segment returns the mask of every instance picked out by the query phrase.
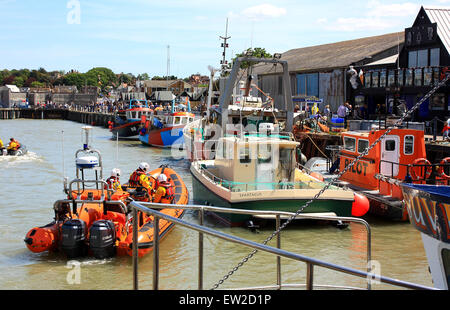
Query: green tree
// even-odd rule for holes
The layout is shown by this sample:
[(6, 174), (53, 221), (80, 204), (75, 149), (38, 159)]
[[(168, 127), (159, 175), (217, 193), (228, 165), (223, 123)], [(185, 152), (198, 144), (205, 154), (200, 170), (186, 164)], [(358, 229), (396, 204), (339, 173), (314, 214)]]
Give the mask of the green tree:
[[(265, 48), (255, 47), (257, 48), (251, 49), (251, 48), (239, 54), (236, 54), (236, 57), (232, 59), (233, 64), (234, 62), (237, 58), (245, 56), (248, 52), (252, 52), (252, 57), (257, 58), (272, 58), (272, 55), (265, 50)], [(257, 63), (251, 62), (242, 62), (240, 67), (242, 68), (240, 69), (245, 69), (256, 64)]]
[[(118, 80), (116, 74), (111, 70), (107, 68), (102, 67), (98, 67), (90, 70), (85, 74), (88, 82), (88, 85), (94, 86), (94, 85), (99, 87), (103, 90), (105, 90), (105, 88), (114, 84), (117, 84)], [(93, 81), (95, 81), (95, 84), (93, 85)]]

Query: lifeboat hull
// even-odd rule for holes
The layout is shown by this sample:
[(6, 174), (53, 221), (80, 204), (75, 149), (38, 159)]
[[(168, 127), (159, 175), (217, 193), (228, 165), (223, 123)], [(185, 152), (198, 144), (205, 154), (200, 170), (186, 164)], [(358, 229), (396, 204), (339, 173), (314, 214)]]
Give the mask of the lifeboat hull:
[[(73, 206), (67, 206), (68, 210), (64, 220), (53, 222), (43, 227), (36, 227), (31, 229), (27, 234), (24, 240), (28, 249), (32, 252), (37, 253), (41, 253), (47, 251), (58, 251), (61, 247), (63, 237), (61, 233), (61, 228), (68, 220), (79, 220), (85, 224), (85, 235), (86, 244), (89, 248), (90, 231), (91, 227), (98, 221), (109, 221), (113, 223), (115, 240), (114, 243), (114, 253), (118, 256), (132, 256), (133, 220), (116, 205), (107, 203), (89, 202), (88, 199), (95, 200), (101, 200), (102, 190), (84, 190), (79, 192), (74, 191), (69, 195), (69, 199), (79, 199), (87, 201), (75, 207), (76, 213), (73, 212)], [(184, 205), (188, 203), (189, 197), (187, 189), (181, 177), (172, 169), (165, 167), (161, 167), (149, 173), (150, 179), (155, 187), (157, 177), (162, 173), (164, 173), (174, 188), (175, 195), (172, 203), (177, 204)], [(139, 257), (143, 257), (153, 249), (154, 236), (153, 235), (153, 217), (138, 212), (138, 253)], [(159, 238), (162, 239), (173, 229), (174, 224), (161, 218), (159, 221)], [(180, 219), (186, 212), (182, 209), (162, 209), (161, 212)], [(130, 194), (123, 191), (117, 191), (111, 196), (111, 201), (126, 201)], [(92, 254), (90, 250), (87, 254)]]

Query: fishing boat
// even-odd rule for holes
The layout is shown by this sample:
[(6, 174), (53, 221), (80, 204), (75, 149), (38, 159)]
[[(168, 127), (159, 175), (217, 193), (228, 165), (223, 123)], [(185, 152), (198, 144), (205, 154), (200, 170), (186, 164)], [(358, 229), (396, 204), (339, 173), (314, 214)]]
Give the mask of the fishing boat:
[[(149, 201), (134, 189), (125, 187), (116, 191), (108, 189), (107, 184), (103, 179), (102, 159), (100, 152), (90, 147), (88, 143), (88, 138), (91, 127), (83, 127), (86, 134), (86, 142), (81, 149), (76, 152), (76, 178), (69, 183), (65, 179), (64, 190), (67, 195), (65, 199), (56, 201), (53, 206), (54, 214), (54, 221), (42, 227), (32, 228), (27, 234), (24, 240), (28, 249), (34, 253), (51, 252), (62, 252), (70, 259), (86, 256), (92, 256), (98, 259), (102, 259), (116, 256), (132, 255), (132, 234), (134, 222), (127, 204), (132, 200)], [(161, 174), (165, 174), (175, 191), (172, 204), (186, 204), (188, 200), (188, 194), (186, 186), (180, 176), (173, 170), (167, 167), (161, 167), (149, 173), (150, 179), (155, 180)], [(153, 217), (138, 212), (138, 253), (140, 258), (152, 250), (153, 242)], [(173, 224), (162, 219), (159, 222), (159, 237), (163, 238), (172, 230)], [(181, 218), (184, 214), (184, 209), (162, 209), (161, 212), (175, 217)], [(94, 174), (94, 178), (88, 178), (86, 174)]]
[(120, 110), (116, 113), (114, 121), (109, 122), (109, 128), (113, 139), (125, 139), (138, 140), (139, 134), (139, 129), (141, 122), (142, 116), (149, 116), (152, 114), (153, 110), (149, 108), (147, 100), (143, 100), (131, 99), (128, 108), (124, 110)]
[(180, 148), (184, 148), (183, 131), (185, 126), (193, 122), (195, 118), (194, 114), (190, 112), (190, 104), (188, 104), (188, 111), (176, 111), (175, 107), (175, 103), (173, 103), (172, 112), (168, 115), (156, 113), (152, 113), (151, 115), (143, 115), (140, 122), (142, 127), (139, 131), (139, 139), (144, 145), (165, 148), (169, 148), (173, 147)]
[(410, 222), (421, 234), (422, 239), (434, 285), (438, 289), (448, 290), (450, 286), (450, 279), (449, 275), (450, 265), (450, 186), (437, 185), (407, 184), (403, 183), (401, 186), (404, 196), (405, 205), (408, 211)]
[[(236, 209), (295, 212), (311, 199), (324, 187), (325, 183), (296, 168), (295, 150), (299, 143), (295, 141), (287, 134), (267, 134), (255, 133), (239, 137), (235, 136), (224, 137), (219, 140), (216, 158), (212, 160), (201, 160), (192, 162), (190, 170), (193, 177), (194, 200), (196, 203)], [(369, 204), (365, 197), (339, 187), (332, 186), (302, 212), (312, 214), (334, 216), (363, 216), (368, 210)], [(252, 219), (250, 215), (218, 213), (213, 213), (224, 223), (231, 226), (241, 226)]]
[[(283, 84), (290, 88), (290, 81), (288, 81), (287, 63), (278, 59), (255, 58), (246, 56), (238, 58), (234, 61), (232, 70), (219, 99), (219, 106), (212, 105), (211, 99), (213, 95), (212, 86), (214, 79), (215, 70), (210, 68), (211, 74), (207, 108), (205, 116), (186, 126), (183, 131), (183, 135), (187, 159), (192, 162), (196, 160), (214, 159), (216, 152), (218, 138), (225, 132), (232, 134), (241, 130), (238, 126), (242, 126), (244, 131), (259, 131), (259, 124), (279, 124), (284, 131), (292, 131), (293, 114), (292, 96), (284, 96), (284, 104), (280, 105), (285, 109), (278, 109), (273, 98), (264, 92), (254, 83), (250, 68), (246, 71), (241, 71), (240, 66), (243, 62), (279, 64), (283, 66)], [(238, 80), (238, 72), (243, 78)]]
[[(424, 132), (420, 130), (404, 128), (394, 128), (364, 157), (342, 176), (338, 182), (342, 186), (346, 186), (366, 196), (370, 202), (370, 213), (392, 219), (405, 221), (409, 219), (403, 203), (403, 194), (399, 184), (405, 181), (417, 184), (450, 184), (450, 156), (437, 163), (432, 164), (428, 161), (425, 146)], [(343, 146), (339, 154), (339, 167), (341, 171), (351, 162), (385, 133), (386, 129), (367, 131), (354, 131), (342, 133)]]

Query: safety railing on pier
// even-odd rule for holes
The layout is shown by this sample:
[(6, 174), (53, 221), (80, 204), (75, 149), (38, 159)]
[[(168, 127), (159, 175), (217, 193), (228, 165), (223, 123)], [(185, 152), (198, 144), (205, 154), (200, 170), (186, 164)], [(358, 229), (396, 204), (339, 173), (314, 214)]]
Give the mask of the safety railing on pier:
[[(208, 206), (192, 205), (176, 205), (138, 202), (134, 201), (128, 204), (132, 211), (133, 221), (133, 242), (132, 246), (133, 258), (133, 289), (139, 290), (138, 265), (138, 242), (137, 244), (138, 229), (133, 219), (138, 219), (138, 212), (142, 212), (154, 217), (153, 228), (153, 234), (154, 238), (153, 247), (153, 290), (159, 290), (159, 268), (160, 264), (159, 253), (159, 220), (163, 219), (173, 223), (198, 232), (198, 290), (204, 290), (204, 234), (230, 242), (275, 255), (277, 275), (276, 284), (268, 286), (236, 288), (242, 290), (261, 290), (305, 287), (308, 291), (318, 287), (337, 289), (365, 289), (345, 286), (319, 285), (314, 283), (315, 267), (320, 267), (361, 278), (367, 279), (367, 289), (370, 290), (373, 279), (379, 282), (410, 289), (434, 289), (428, 287), (382, 276), (371, 273), (370, 260), (371, 262), (371, 233), (369, 224), (361, 218), (318, 216), (306, 214), (301, 214), (296, 218), (303, 218), (336, 221), (353, 222), (364, 225), (367, 230), (367, 272), (330, 263), (281, 249), (281, 234), (277, 234), (277, 247), (272, 247), (228, 234), (203, 226), (205, 212), (213, 212), (256, 215), (270, 215), (275, 217), (277, 229), (280, 227), (280, 223), (283, 216), (293, 216), (290, 212), (262, 211), (231, 209)], [(287, 284), (282, 282), (281, 267), (281, 257), (287, 258), (306, 263), (306, 284)], [(164, 208), (186, 209), (198, 211), (199, 224), (191, 223), (184, 220), (169, 216), (156, 210)]]

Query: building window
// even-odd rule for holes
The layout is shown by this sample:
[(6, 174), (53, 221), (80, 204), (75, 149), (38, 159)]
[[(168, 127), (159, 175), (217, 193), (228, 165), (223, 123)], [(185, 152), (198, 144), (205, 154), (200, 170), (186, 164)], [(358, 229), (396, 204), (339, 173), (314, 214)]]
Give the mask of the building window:
[(372, 72), (372, 87), (377, 88), (379, 87), (379, 71), (376, 71)]
[(298, 74), (297, 76), (298, 95), (314, 96), (318, 97), (319, 95), (319, 77), (318, 73), (313, 73), (311, 74)]
[(413, 86), (413, 70), (411, 69), (407, 69), (405, 72), (405, 81), (404, 85), (407, 86)]
[(416, 67), (424, 67), (428, 66), (428, 51), (426, 48), (425, 50), (421, 50), (417, 51), (418, 55), (417, 56), (417, 63)]
[(397, 86), (404, 86), (404, 69), (398, 69), (397, 72)]
[(382, 87), (386, 87), (386, 70), (381, 70), (380, 73), (380, 85), (378, 86)]
[(439, 66), (440, 64), (440, 48), (433, 48), (435, 49), (430, 49), (430, 66)]
[(395, 86), (396, 82), (395, 77), (395, 70), (389, 70), (388, 75), (388, 86), (390, 87)]
[(370, 88), (371, 86), (371, 73), (372, 73), (370, 70), (368, 73), (367, 71), (364, 75), (365, 86), (366, 88)]
[(424, 68), (423, 71), (424, 76), (423, 83), (424, 86), (430, 86), (432, 82), (432, 68), (428, 67), (426, 68)]
[(408, 54), (408, 66), (409, 68), (413, 68), (417, 66), (417, 51), (410, 51)]
[(417, 86), (422, 86), (422, 69), (418, 68), (417, 67), (414, 71), (414, 85)]

